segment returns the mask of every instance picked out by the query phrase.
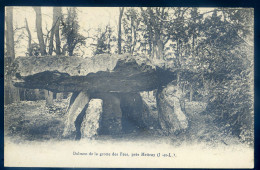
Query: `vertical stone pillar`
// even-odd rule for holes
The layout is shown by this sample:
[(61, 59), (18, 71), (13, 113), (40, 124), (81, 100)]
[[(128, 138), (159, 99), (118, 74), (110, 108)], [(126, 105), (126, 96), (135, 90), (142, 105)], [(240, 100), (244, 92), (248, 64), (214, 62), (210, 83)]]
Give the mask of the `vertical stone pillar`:
[(180, 98), (179, 98), (181, 94), (180, 89), (176, 86), (172, 85), (168, 85), (168, 86), (161, 90), (162, 91), (157, 91), (157, 99), (156, 97), (159, 119), (159, 123), (164, 133), (168, 135), (173, 134), (177, 134), (184, 130), (188, 128), (188, 120), (181, 108), (180, 102)]
[(81, 139), (84, 138), (90, 138), (95, 136), (98, 135), (98, 130), (100, 125), (100, 121), (102, 114), (102, 107), (103, 101), (100, 99), (91, 99), (89, 103), (87, 110), (86, 108), (86, 113), (81, 124), (81, 129), (80, 127), (81, 135)]
[(89, 99), (89, 94), (86, 92), (83, 91), (79, 93), (79, 94), (75, 99), (73, 103), (72, 102), (69, 108), (66, 116), (65, 127), (63, 134), (64, 137), (71, 135), (72, 133), (76, 131), (76, 129), (75, 122), (78, 116), (82, 111), (84, 108), (89, 102), (90, 98)]

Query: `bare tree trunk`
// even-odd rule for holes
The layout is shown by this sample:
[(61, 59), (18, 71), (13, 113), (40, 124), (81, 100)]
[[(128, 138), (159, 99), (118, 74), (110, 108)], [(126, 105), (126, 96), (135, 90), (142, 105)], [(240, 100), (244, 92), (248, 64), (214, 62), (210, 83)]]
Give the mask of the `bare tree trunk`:
[(162, 43), (161, 39), (158, 39), (156, 43), (156, 58), (158, 59), (162, 59), (163, 57), (163, 47), (164, 49), (163, 45), (163, 41)]
[(148, 26), (149, 26), (148, 28), (149, 32), (150, 44), (149, 42), (150, 49), (150, 53), (152, 58), (154, 58), (155, 48), (157, 47), (155, 47), (157, 43), (156, 40), (153, 35), (153, 28), (151, 28), (155, 26), (153, 15), (153, 13), (151, 7), (147, 7), (148, 13), (149, 11), (149, 17), (150, 15), (149, 19), (149, 23)]
[(60, 47), (60, 42), (59, 29), (61, 13), (61, 8), (59, 7), (53, 7), (53, 20), (51, 32), (50, 38), (49, 49), (49, 54), (52, 55), (54, 46), (53, 43), (54, 37), (55, 35), (56, 43), (56, 54), (59, 55), (61, 54)]
[(13, 21), (13, 7), (6, 7), (6, 43), (7, 53), (7, 57), (11, 57), (12, 61), (15, 57), (14, 44), (14, 38)]
[(193, 89), (191, 84), (190, 86), (190, 100), (189, 98), (190, 102), (193, 100)]
[[(29, 56), (32, 56), (32, 42), (31, 44), (32, 40), (31, 32), (28, 25), (27, 19), (25, 17), (25, 26), (27, 31), (28, 37), (28, 47), (27, 51)], [(39, 89), (35, 89), (34, 92), (37, 100), (39, 98), (40, 94), (39, 93)]]
[(27, 49), (29, 57), (30, 56), (32, 56), (32, 47), (31, 43), (32, 39), (30, 30), (28, 24), (27, 20), (25, 17), (25, 22), (26, 28), (28, 35), (28, 49)]
[(61, 7), (57, 7), (53, 8), (54, 17), (53, 15), (55, 21), (56, 21), (55, 29), (54, 31), (56, 43), (56, 54), (59, 55), (61, 54), (61, 44), (59, 32), (59, 28), (61, 19)]
[[(14, 39), (13, 20), (13, 7), (6, 7), (6, 19), (5, 17), (6, 25), (6, 37), (5, 35), (6, 41), (6, 50), (5, 63), (6, 69), (8, 66), (9, 68), (12, 63), (15, 57), (14, 43)], [(15, 102), (20, 101), (19, 89), (13, 86), (10, 73), (5, 76), (5, 80), (4, 85), (5, 86), (4, 91), (4, 104), (9, 104)]]
[(37, 35), (39, 43), (41, 55), (43, 56), (47, 54), (46, 51), (46, 47), (44, 43), (42, 28), (42, 20), (41, 7), (33, 7), (34, 11), (35, 9), (36, 17), (36, 25)]
[(118, 37), (118, 54), (121, 54), (121, 40), (122, 42), (121, 37), (122, 32), (121, 27), (122, 18), (124, 10), (124, 7), (120, 8), (119, 6), (120, 15), (119, 13), (119, 22)]
[(131, 31), (132, 41), (130, 49), (130, 53), (133, 54), (135, 49), (136, 43), (136, 39), (137, 35), (136, 31), (135, 20), (134, 22), (133, 18), (131, 18)]
[(177, 62), (177, 67), (181, 68), (181, 63), (182, 65), (181, 60), (181, 56), (180, 43), (178, 38), (177, 41), (177, 45), (176, 43), (177, 51), (176, 49), (177, 53), (177, 58), (176, 56), (177, 61), (176, 64)]
[[(46, 47), (44, 43), (42, 28), (42, 20), (41, 7), (33, 7), (34, 11), (35, 9), (36, 15), (36, 27), (38, 40), (39, 42), (41, 55), (43, 56), (47, 54), (46, 51)], [(53, 93), (49, 91), (44, 90), (46, 102), (47, 105), (52, 105), (53, 103)]]
[(148, 27), (149, 33), (149, 41), (148, 39), (149, 43), (149, 51), (148, 52), (149, 56), (153, 58), (152, 51), (153, 53), (153, 48), (152, 41), (153, 37), (152, 39), (152, 30), (150, 25), (146, 26)]
[(19, 102), (20, 100), (19, 89), (13, 86), (12, 81), (10, 76), (6, 76), (5, 78), (4, 89), (4, 102), (5, 106), (7, 104), (16, 103), (14, 102)]
[(52, 55), (53, 51), (53, 44), (54, 34), (55, 22), (53, 19), (53, 24), (51, 30), (50, 38), (49, 43), (49, 50), (48, 54), (51, 55)]

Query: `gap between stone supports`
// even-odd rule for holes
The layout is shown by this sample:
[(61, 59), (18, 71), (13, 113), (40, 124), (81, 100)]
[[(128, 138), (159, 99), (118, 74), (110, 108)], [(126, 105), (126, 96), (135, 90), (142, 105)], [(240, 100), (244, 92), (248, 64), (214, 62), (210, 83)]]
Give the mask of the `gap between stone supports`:
[(102, 116), (100, 130), (99, 129), (100, 134), (107, 135), (117, 135), (121, 133), (122, 133), (122, 112), (120, 106), (120, 100), (117, 94), (109, 93), (102, 93), (101, 95), (100, 93), (98, 98), (99, 98), (103, 100), (103, 114)]

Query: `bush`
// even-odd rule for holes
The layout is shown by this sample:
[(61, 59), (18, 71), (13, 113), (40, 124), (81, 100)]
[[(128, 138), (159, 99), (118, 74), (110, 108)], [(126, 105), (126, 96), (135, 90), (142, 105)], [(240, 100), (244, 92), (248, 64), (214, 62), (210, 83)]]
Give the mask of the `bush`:
[(211, 90), (211, 98), (208, 105), (207, 110), (208, 113), (213, 115), (215, 119), (215, 123), (220, 127), (226, 132), (231, 134), (240, 138), (242, 142), (245, 142), (252, 145), (254, 136), (253, 129), (253, 95), (252, 90), (250, 86), (250, 78), (248, 72), (243, 71), (238, 75), (234, 75), (232, 80), (226, 80), (218, 84), (215, 88)]

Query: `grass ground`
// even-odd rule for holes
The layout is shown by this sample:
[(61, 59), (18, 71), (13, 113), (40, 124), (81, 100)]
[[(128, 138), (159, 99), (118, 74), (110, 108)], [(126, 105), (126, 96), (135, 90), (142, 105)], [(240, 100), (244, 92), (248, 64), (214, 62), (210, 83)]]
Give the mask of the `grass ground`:
[[(100, 136), (90, 139), (84, 139), (77, 141), (62, 138), (62, 134), (64, 127), (66, 109), (68, 105), (68, 100), (59, 101), (55, 99), (53, 107), (46, 107), (44, 99), (41, 101), (23, 101), (18, 103), (5, 106), (5, 166), (20, 167), (103, 167), (126, 167), (126, 161), (128, 167), (141, 167), (196, 168), (244, 168), (253, 167), (254, 163), (254, 152), (253, 148), (240, 142), (238, 138), (233, 137), (221, 130), (221, 128), (213, 124), (210, 114), (187, 114), (189, 121), (189, 128), (184, 132), (177, 135), (166, 136), (158, 129), (149, 129), (145, 131), (115, 136)], [(80, 156), (74, 155), (74, 152), (86, 153), (89, 154), (90, 152), (99, 154), (126, 153), (130, 155), (128, 157), (120, 156)], [(140, 155), (143, 153), (162, 154), (159, 157), (131, 156), (138, 153)], [(167, 155), (171, 153), (172, 157), (165, 157), (162, 155)]]
[[(21, 101), (21, 102), (5, 106), (5, 136), (11, 137), (13, 139), (17, 142), (27, 141), (66, 140), (61, 137), (64, 128), (65, 116), (68, 104), (68, 100), (65, 99), (61, 100), (54, 100), (54, 107), (46, 107), (44, 100), (34, 101)], [(239, 139), (228, 134), (222, 131), (221, 127), (216, 126), (213, 122), (210, 114), (198, 114), (200, 113), (193, 114), (189, 113), (187, 115), (189, 122), (189, 128), (185, 132), (174, 135), (166, 136), (158, 129), (149, 129), (145, 131), (122, 135), (112, 137), (110, 136), (100, 136), (95, 139), (98, 140), (111, 140), (124, 141), (126, 140), (131, 141), (154, 140), (159, 141), (161, 140), (168, 141), (174, 145), (180, 145), (184, 142), (194, 143), (200, 143), (202, 142), (212, 146), (215, 146), (219, 144), (229, 145), (238, 144), (240, 143)], [(191, 110), (196, 110), (196, 108), (188, 108)]]

